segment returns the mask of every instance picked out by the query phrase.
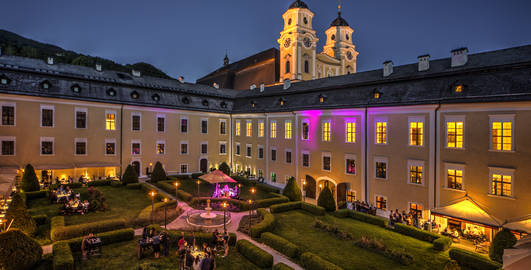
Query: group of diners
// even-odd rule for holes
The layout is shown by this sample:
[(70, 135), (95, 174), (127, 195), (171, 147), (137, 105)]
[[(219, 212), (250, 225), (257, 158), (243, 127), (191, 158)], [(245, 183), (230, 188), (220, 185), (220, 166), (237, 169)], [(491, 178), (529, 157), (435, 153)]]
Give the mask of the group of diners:
[(84, 214), (88, 212), (90, 204), (87, 200), (81, 201), (79, 193), (74, 193), (72, 189), (68, 186), (59, 185), (59, 188), (51, 190), (49, 193), (49, 198), (52, 203), (57, 203), (62, 205), (60, 208), (60, 213), (65, 215), (76, 214)]
[(357, 201), (351, 202), (347, 202), (347, 207), (348, 209), (357, 211), (373, 215), (376, 215), (377, 207), (373, 205), (363, 201), (355, 200)]
[(162, 248), (162, 255), (166, 257), (169, 255), (169, 237), (167, 233), (163, 231), (159, 233), (153, 228), (144, 227), (141, 240), (139, 239), (137, 247), (137, 255), (140, 260), (145, 253), (146, 249), (152, 249), (155, 258), (159, 258), (161, 254), (161, 246)]

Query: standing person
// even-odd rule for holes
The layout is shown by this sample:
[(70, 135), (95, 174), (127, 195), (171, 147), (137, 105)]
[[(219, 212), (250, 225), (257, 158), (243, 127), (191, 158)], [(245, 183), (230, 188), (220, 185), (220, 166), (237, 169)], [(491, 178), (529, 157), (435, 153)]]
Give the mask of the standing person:
[(214, 270), (216, 267), (216, 260), (215, 260), (216, 258), (214, 253), (212, 252), (210, 255), (210, 269), (208, 270)]
[(195, 259), (191, 254), (190, 250), (186, 250), (185, 263), (186, 268), (184, 269), (192, 269), (194, 262)]
[(158, 259), (160, 256), (160, 235), (156, 235), (152, 237), (152, 242), (154, 257)]
[(195, 247), (196, 243), (196, 239), (195, 234), (196, 233), (192, 232), (190, 238), (189, 236), (186, 242), (189, 243), (187, 244), (192, 246), (190, 247)]
[(180, 251), (183, 247), (185, 242), (186, 242), (185, 240), (185, 236), (184, 232), (181, 232), (181, 237), (179, 239), (178, 244), (178, 248)]
[(200, 261), (201, 261), (199, 256), (196, 256), (194, 260), (194, 261), (192, 269), (195, 270), (201, 270), (200, 265)]
[(210, 255), (208, 254), (206, 254), (205, 258), (202, 259), (200, 263), (200, 270), (211, 270), (212, 260), (211, 262)]
[(160, 234), (160, 239), (163, 251), (162, 249), (162, 253), (165, 258), (166, 257), (169, 255), (169, 238), (168, 234), (164, 231)]

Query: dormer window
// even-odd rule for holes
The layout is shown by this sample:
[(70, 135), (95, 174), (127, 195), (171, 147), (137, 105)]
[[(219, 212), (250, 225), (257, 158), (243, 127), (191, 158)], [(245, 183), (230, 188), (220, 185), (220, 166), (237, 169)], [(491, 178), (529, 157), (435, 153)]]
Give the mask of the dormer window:
[(107, 95), (112, 97), (116, 96), (116, 91), (112, 88), (111, 88), (106, 91)]
[(140, 98), (139, 97), (139, 93), (137, 91), (133, 91), (131, 94), (131, 98), (136, 99)]
[(152, 97), (153, 100), (157, 102), (160, 100), (160, 96), (157, 94), (153, 94)]
[(220, 107), (223, 108), (227, 108), (227, 103), (224, 101), (223, 100), (220, 104)]
[(383, 94), (376, 89), (374, 89), (373, 94), (373, 98), (375, 99), (379, 99), (381, 96)]
[(44, 89), (50, 89), (52, 85), (51, 84), (50, 82), (46, 81), (45, 81), (41, 83), (41, 88)]
[(207, 101), (206, 99), (202, 101), (202, 105), (204, 106), (208, 106), (209, 104), (208, 99)]
[(5, 75), (1, 75), (0, 78), (0, 84), (5, 85), (9, 84), (11, 80), (6, 76)]
[(81, 88), (78, 84), (74, 84), (71, 88), (71, 90), (75, 93), (79, 93), (81, 92)]
[(461, 84), (457, 85), (454, 87), (454, 92), (457, 93), (462, 93), (464, 89), (464, 86)]
[(255, 108), (256, 104), (256, 102), (255, 101), (251, 101), (251, 107), (254, 108)]
[(189, 98), (187, 97), (183, 97), (181, 100), (183, 104), (189, 104), (190, 102)]
[(325, 95), (321, 94), (319, 96), (319, 101), (320, 103), (324, 103), (326, 101), (327, 97)]

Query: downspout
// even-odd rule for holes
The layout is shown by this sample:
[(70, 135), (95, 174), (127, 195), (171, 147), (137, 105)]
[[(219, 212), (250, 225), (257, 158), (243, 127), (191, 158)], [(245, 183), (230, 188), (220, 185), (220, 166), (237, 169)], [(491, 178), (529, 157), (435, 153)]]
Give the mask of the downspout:
[[(233, 113), (229, 114), (229, 121), (230, 125), (229, 130), (230, 130), (229, 135), (229, 146), (230, 148), (228, 149), (229, 159), (229, 165), (232, 172), (233, 164), (233, 142), (233, 118), (232, 114)], [(219, 149), (219, 144), (218, 147)]]
[(298, 130), (299, 132), (298, 123), (298, 114), (295, 112), (292, 113), (295, 115), (295, 126), (294, 124), (295, 134), (294, 138), (295, 142), (295, 178), (296, 182), (299, 181), (299, 165), (298, 167), (299, 161), (299, 139)]
[(264, 179), (266, 179), (269, 184), (271, 184), (269, 177), (270, 173), (269, 175), (269, 141), (270, 135), (269, 120), (269, 116), (266, 112), (265, 114), (265, 120), (264, 129), (268, 132), (265, 132), (265, 145), (264, 156), (266, 168), (265, 169), (266, 173)]
[(368, 202), (369, 192), (368, 188), (369, 174), (368, 145), (368, 125), (369, 127), (368, 120), (368, 107), (366, 104), (364, 114), (364, 142), (365, 170), (364, 185), (365, 193), (364, 200), (367, 204)]
[(437, 176), (438, 170), (437, 170), (439, 162), (439, 155), (438, 150), (440, 146), (438, 133), (440, 122), (439, 112), (441, 105), (440, 101), (435, 109), (434, 116), (434, 138), (435, 142), (434, 151), (434, 156), (435, 154), (433, 167), (434, 173), (434, 179), (433, 177), (434, 183), (434, 203), (433, 201), (434, 208), (437, 207), (437, 203), (438, 181), (437, 182), (438, 177)]
[(122, 176), (123, 160), (123, 105), (124, 107), (123, 103), (121, 106), (120, 113), (120, 168), (119, 175)]

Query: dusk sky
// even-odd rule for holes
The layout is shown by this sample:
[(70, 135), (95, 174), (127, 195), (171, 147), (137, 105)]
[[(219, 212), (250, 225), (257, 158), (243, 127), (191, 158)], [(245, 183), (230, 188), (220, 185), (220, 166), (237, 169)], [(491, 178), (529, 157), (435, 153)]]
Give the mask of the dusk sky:
[[(43, 42), (54, 44), (66, 49), (89, 55), (107, 58), (120, 63), (149, 62), (175, 78), (181, 75), (191, 82), (221, 66), (226, 49), (232, 62), (272, 47), (278, 48), (277, 40), (282, 29), (282, 15), (293, 0), (203, 0), (185, 1), (171, 0), (141, 1), (93, 0), (87, 1), (57, 0), (22, 0), (10, 1), (4, 0), (1, 7), (0, 28)], [(429, 53), (434, 58), (449, 57), (451, 49), (466, 46), (473, 53), (510, 47), (531, 44), (531, 0), (403, 0), (342, 0), (343, 16), (354, 30), (353, 42), (360, 53), (358, 60), (358, 71), (381, 68), (382, 62), (389, 59), (398, 65), (415, 62), (418, 55)], [(337, 1), (327, 0), (304, 0), (315, 14), (314, 27), (320, 40), (318, 48), (319, 53), (325, 40), (324, 32), (337, 15)]]

